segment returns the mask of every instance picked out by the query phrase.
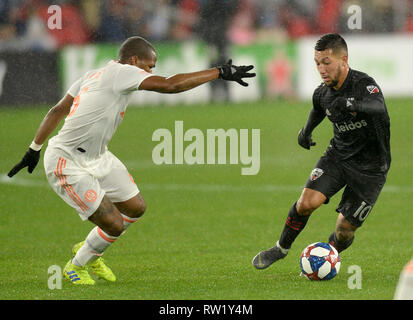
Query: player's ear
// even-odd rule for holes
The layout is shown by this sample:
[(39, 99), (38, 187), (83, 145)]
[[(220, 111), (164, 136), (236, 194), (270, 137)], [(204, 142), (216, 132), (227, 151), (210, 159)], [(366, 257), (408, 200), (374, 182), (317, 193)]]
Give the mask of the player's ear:
[(129, 64), (136, 66), (138, 66), (139, 62), (139, 60), (137, 56), (131, 56), (129, 59)]
[(348, 55), (347, 54), (343, 54), (341, 57), (342, 62), (346, 65), (348, 64)]

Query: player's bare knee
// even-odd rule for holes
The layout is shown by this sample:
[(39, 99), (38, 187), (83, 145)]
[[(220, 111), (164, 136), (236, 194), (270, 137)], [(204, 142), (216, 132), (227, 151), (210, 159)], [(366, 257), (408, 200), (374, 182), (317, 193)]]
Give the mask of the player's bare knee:
[(298, 214), (303, 215), (311, 215), (314, 210), (317, 209), (318, 206), (316, 202), (311, 199), (305, 198), (300, 198), (297, 202), (296, 206), (297, 212)]
[(145, 213), (146, 209), (146, 204), (144, 199), (140, 193), (136, 196), (135, 201), (133, 208), (133, 212), (131, 213), (133, 217), (138, 218), (142, 216)]
[(313, 214), (311, 213), (315, 210), (325, 202), (326, 198), (322, 193), (311, 189), (305, 188), (304, 188), (302, 193), (298, 201), (297, 202), (296, 207), (298, 214), (307, 216)]
[(139, 198), (134, 206), (129, 213), (131, 217), (136, 218), (138, 218), (142, 216), (146, 211), (146, 204), (143, 198)]
[(126, 201), (122, 202), (115, 203), (115, 205), (120, 212), (125, 215), (131, 218), (138, 218), (142, 216), (145, 213), (146, 209), (146, 204), (143, 198), (139, 193), (138, 195)]
[(142, 198), (139, 202), (139, 206), (138, 204), (136, 211), (137, 216), (135, 217), (141, 217), (146, 211), (147, 207), (145, 202)]

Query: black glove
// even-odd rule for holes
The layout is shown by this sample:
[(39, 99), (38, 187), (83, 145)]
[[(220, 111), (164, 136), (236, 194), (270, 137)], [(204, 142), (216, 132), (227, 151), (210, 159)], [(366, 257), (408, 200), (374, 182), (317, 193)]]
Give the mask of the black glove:
[(10, 178), (12, 177), (22, 169), (26, 167), (27, 165), (28, 169), (28, 172), (31, 174), (38, 163), (39, 162), (40, 154), (40, 150), (38, 151), (33, 150), (30, 147), (20, 162), (13, 167), (8, 174)]
[(311, 134), (307, 135), (304, 132), (304, 128), (303, 128), (299, 131), (298, 138), (298, 144), (302, 147), (308, 150), (310, 150), (311, 145), (312, 146), (314, 146), (317, 144), (312, 140), (311, 136), (312, 136)]
[(219, 71), (219, 77), (224, 80), (226, 80), (235, 81), (244, 86), (248, 86), (248, 83), (245, 82), (241, 79), (245, 78), (249, 78), (254, 77), (257, 75), (254, 73), (247, 73), (254, 67), (253, 65), (245, 66), (238, 66), (232, 65), (232, 59), (230, 59), (227, 63), (222, 65), (218, 66), (217, 67)]

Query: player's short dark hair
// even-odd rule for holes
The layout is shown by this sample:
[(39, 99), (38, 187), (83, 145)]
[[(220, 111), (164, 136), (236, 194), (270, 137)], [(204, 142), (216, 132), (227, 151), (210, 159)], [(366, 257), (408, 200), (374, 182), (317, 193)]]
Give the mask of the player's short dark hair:
[(121, 44), (118, 55), (119, 61), (124, 62), (132, 56), (136, 56), (140, 59), (146, 59), (150, 58), (152, 53), (155, 49), (150, 42), (143, 38), (138, 36), (134, 36), (127, 39)]
[(316, 43), (315, 48), (316, 51), (324, 51), (328, 49), (332, 49), (334, 53), (340, 50), (344, 51), (347, 53), (348, 51), (346, 42), (342, 36), (338, 34), (334, 33), (324, 34)]

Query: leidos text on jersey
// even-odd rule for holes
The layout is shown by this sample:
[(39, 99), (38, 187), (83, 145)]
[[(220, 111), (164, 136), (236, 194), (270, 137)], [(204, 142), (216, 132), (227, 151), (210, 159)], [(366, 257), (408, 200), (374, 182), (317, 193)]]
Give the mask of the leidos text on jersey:
[(334, 124), (338, 131), (343, 133), (343, 132), (355, 130), (367, 126), (367, 121), (363, 119), (363, 120), (355, 122), (351, 121), (349, 123), (345, 122), (341, 124), (335, 123)]

